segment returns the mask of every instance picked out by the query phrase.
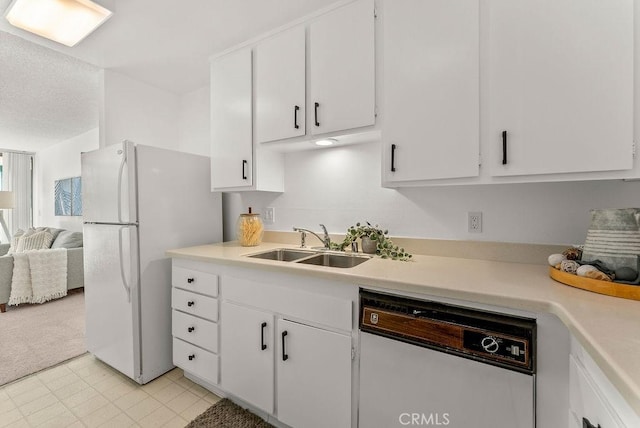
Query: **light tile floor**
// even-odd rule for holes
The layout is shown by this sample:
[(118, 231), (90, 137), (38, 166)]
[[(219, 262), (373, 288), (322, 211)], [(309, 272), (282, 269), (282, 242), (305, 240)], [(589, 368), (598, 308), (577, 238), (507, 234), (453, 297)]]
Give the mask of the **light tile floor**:
[(111, 428), (130, 427), (182, 427), (220, 399), (216, 396), (183, 376), (183, 371), (177, 368), (145, 385), (139, 385), (89, 354), (85, 354), (62, 364), (0, 387), (0, 427), (41, 427), (45, 428), (64, 427), (107, 427)]

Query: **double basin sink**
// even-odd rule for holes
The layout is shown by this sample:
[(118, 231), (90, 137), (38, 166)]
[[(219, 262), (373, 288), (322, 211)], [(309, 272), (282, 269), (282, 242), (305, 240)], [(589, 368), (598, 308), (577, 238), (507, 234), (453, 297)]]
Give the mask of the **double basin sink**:
[(312, 265), (339, 268), (350, 268), (358, 265), (370, 259), (371, 257), (359, 255), (354, 255), (324, 250), (315, 251), (311, 250), (293, 249), (281, 248), (248, 255), (248, 257), (255, 258)]

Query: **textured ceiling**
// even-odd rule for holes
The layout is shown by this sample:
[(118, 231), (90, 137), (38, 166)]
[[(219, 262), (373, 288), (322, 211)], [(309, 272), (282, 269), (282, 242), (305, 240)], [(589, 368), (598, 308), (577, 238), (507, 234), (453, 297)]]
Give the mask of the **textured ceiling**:
[(9, 34), (0, 31), (0, 148), (18, 150), (35, 151), (78, 135), (98, 126), (99, 69), (76, 59)]
[[(8, 32), (103, 68), (109, 68), (149, 84), (181, 94), (200, 88), (208, 83), (208, 60), (209, 56), (318, 10), (336, 2), (336, 0), (190, 0), (186, 1), (164, 0), (97, 0), (114, 11), (114, 15), (92, 34), (72, 49), (11, 26), (5, 19), (0, 19), (0, 31)], [(0, 11), (5, 11), (11, 0), (0, 0)]]
[[(49, 144), (67, 139), (89, 129), (87, 125), (97, 126), (97, 98), (95, 69), (87, 64), (116, 71), (143, 82), (180, 94), (192, 91), (208, 84), (209, 72), (208, 59), (211, 55), (328, 6), (336, 0), (95, 0), (114, 11), (114, 15), (102, 26), (75, 47), (69, 48), (11, 26), (4, 17), (0, 17), (0, 148), (35, 150)], [(4, 13), (12, 0), (0, 0), (0, 12)], [(88, 94), (94, 94), (96, 98), (88, 100)]]

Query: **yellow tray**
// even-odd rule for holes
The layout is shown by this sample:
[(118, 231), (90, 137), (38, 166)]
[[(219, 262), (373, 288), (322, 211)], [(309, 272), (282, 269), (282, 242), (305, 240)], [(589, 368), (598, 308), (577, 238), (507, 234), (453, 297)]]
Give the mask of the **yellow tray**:
[(604, 281), (582, 277), (555, 269), (551, 265), (549, 268), (549, 274), (551, 278), (563, 284), (593, 292), (606, 295), (622, 298), (636, 300), (640, 300), (640, 286), (636, 285), (630, 285)]

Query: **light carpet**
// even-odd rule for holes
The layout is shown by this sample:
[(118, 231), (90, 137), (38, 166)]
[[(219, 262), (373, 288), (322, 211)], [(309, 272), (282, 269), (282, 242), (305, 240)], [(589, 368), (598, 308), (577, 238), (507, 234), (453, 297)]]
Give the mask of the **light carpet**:
[(84, 292), (71, 294), (66, 297), (42, 304), (24, 305), (7, 307), (7, 311), (0, 314), (0, 385), (4, 384), (57, 364), (86, 352), (85, 341), (85, 321)]

